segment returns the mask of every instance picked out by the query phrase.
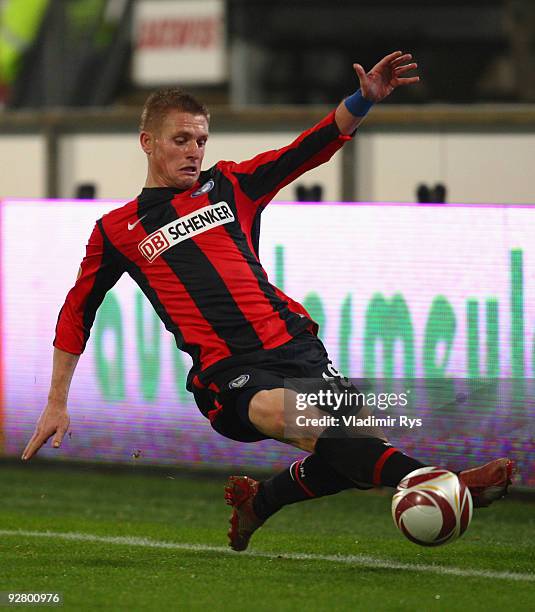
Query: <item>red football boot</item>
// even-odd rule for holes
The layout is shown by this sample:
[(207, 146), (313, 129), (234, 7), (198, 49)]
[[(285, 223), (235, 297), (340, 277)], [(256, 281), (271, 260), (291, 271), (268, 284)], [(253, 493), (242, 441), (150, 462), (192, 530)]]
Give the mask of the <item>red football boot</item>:
[(500, 458), (478, 467), (459, 472), (459, 477), (462, 481), (469, 489), (471, 493), (473, 501), (473, 506), (477, 508), (489, 506), (492, 502), (505, 496), (508, 488), (512, 481), (512, 477), (515, 472), (515, 465), (513, 461), (507, 458)]
[(246, 549), (252, 534), (265, 522), (256, 516), (253, 507), (253, 500), (258, 490), (259, 482), (256, 481), (246, 476), (230, 476), (225, 487), (225, 502), (233, 507), (233, 511), (229, 522), (231, 526), (228, 532), (229, 541), (229, 545), (233, 550), (242, 551)]

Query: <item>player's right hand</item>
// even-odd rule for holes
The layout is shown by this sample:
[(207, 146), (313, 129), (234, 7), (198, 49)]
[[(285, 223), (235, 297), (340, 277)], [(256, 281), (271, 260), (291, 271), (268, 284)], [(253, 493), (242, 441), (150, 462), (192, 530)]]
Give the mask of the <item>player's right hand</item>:
[(375, 103), (379, 102), (388, 96), (399, 86), (415, 84), (419, 82), (419, 76), (403, 77), (405, 73), (416, 69), (418, 66), (416, 62), (410, 62), (412, 55), (408, 53), (404, 53), (399, 50), (386, 56), (381, 60), (367, 73), (360, 64), (354, 64), (353, 67), (359, 79), (361, 91), (365, 99)]
[(63, 439), (69, 428), (70, 420), (65, 403), (55, 403), (49, 402), (41, 414), (32, 437), (29, 441), (24, 450), (22, 456), (22, 460), (28, 460), (32, 458), (47, 441), (50, 437), (54, 436), (52, 446), (56, 448), (60, 447)]

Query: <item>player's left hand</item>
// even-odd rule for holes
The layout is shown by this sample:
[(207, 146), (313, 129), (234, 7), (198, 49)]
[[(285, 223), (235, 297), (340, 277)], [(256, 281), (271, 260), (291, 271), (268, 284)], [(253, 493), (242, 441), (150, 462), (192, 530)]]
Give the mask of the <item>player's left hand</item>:
[(393, 90), (399, 86), (413, 84), (419, 82), (419, 76), (406, 77), (402, 77), (404, 74), (417, 68), (417, 62), (410, 62), (413, 55), (397, 51), (388, 55), (381, 60), (367, 73), (360, 64), (354, 64), (353, 67), (359, 79), (362, 94), (365, 99), (375, 103), (379, 102), (388, 96)]

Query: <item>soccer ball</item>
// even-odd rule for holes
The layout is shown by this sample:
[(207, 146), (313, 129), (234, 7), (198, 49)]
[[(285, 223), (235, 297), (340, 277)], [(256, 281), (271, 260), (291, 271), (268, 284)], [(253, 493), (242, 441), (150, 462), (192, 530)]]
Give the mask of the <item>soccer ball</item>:
[(395, 524), (406, 537), (413, 542), (425, 546), (436, 546), (451, 542), (459, 537), (465, 532), (471, 521), (473, 506), (470, 491), (455, 474), (447, 470), (435, 467), (425, 467), (414, 471), (407, 475), (399, 484), (392, 500), (392, 514)]

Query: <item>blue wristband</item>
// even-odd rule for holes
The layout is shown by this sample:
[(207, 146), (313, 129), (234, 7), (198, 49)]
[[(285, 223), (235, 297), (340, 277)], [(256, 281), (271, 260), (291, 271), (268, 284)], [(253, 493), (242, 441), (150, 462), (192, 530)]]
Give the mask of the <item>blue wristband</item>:
[(362, 95), (361, 89), (358, 89), (354, 94), (345, 99), (344, 103), (349, 112), (355, 116), (360, 117), (364, 117), (368, 112), (374, 103), (365, 99)]

